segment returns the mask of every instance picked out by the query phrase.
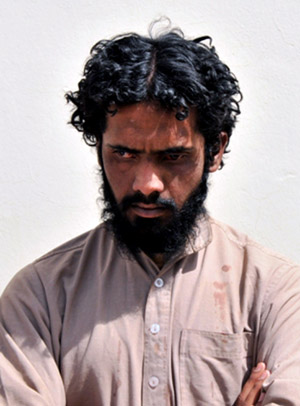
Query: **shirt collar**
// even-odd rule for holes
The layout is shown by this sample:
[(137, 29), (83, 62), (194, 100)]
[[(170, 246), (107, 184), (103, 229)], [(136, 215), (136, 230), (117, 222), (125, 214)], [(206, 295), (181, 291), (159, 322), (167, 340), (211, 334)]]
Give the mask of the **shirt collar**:
[(182, 256), (186, 256), (199, 251), (206, 247), (211, 242), (212, 238), (212, 234), (211, 225), (209, 220), (209, 216), (205, 215), (203, 215), (198, 221), (196, 226), (194, 230), (194, 236), (190, 238), (186, 245)]

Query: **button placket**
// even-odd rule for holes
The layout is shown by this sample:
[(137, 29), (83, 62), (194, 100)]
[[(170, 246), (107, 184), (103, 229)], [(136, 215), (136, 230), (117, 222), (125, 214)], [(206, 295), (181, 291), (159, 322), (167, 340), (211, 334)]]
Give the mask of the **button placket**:
[(148, 295), (145, 311), (145, 327), (144, 370), (143, 401), (143, 405), (146, 406), (161, 404), (162, 399), (166, 398), (168, 379), (167, 362), (168, 352), (166, 347), (168, 340), (168, 330), (171, 294), (170, 287), (165, 279), (157, 278), (153, 283)]
[(157, 387), (159, 383), (159, 379), (155, 376), (152, 376), (149, 380), (149, 386), (154, 389), (155, 388)]
[(164, 285), (164, 280), (162, 278), (158, 278), (154, 281), (154, 285), (158, 288), (162, 288)]
[(156, 334), (159, 333), (160, 329), (160, 325), (156, 323), (155, 323), (151, 326), (150, 330), (152, 334)]

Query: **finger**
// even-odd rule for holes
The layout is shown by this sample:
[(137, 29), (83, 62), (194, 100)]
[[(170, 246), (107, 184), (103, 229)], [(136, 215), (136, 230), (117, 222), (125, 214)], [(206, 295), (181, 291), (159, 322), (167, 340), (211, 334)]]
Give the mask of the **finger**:
[(262, 387), (265, 380), (270, 376), (270, 372), (267, 370), (265, 370), (259, 377), (256, 381), (253, 382), (253, 385), (246, 399), (246, 405), (254, 405), (258, 402), (259, 402)]
[(263, 383), (267, 378), (270, 374), (266, 367), (265, 363), (259, 362), (255, 368), (253, 368), (250, 376), (245, 384), (239, 397), (238, 398), (237, 406), (250, 406), (254, 404), (258, 401)]
[[(258, 379), (265, 374), (266, 368), (265, 364), (262, 362), (260, 362), (252, 369), (251, 374), (247, 381), (244, 385), (241, 393), (240, 396), (242, 400), (246, 400), (246, 399), (250, 393), (257, 382), (261, 384), (261, 379)], [(256, 388), (258, 388), (257, 385)]]

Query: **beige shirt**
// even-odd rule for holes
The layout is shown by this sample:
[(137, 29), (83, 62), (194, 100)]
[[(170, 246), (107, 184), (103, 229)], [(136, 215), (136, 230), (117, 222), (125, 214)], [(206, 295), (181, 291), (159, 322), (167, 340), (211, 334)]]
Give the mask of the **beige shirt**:
[(210, 219), (199, 224), (201, 231), (194, 244), (188, 244), (185, 254), (165, 264), (161, 271), (144, 253), (136, 260), (130, 259), (119, 253), (110, 231), (103, 225), (63, 245), (22, 270), (8, 286), (1, 299), (0, 318), (0, 405), (55, 406), (156, 406), (233, 405), (252, 366), (259, 361), (265, 361), (272, 374), (267, 383), (264, 405), (300, 405), (300, 270), (279, 256), (268, 251), (229, 227)]

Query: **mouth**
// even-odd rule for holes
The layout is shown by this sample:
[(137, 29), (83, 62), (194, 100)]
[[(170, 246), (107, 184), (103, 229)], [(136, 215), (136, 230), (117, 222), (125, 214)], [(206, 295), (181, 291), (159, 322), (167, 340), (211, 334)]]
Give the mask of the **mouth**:
[(130, 210), (136, 215), (140, 217), (147, 218), (155, 218), (164, 215), (167, 209), (164, 207), (159, 205), (153, 204), (136, 203), (131, 205)]

